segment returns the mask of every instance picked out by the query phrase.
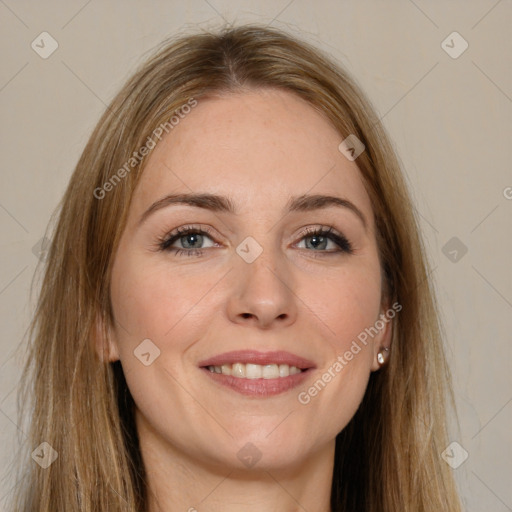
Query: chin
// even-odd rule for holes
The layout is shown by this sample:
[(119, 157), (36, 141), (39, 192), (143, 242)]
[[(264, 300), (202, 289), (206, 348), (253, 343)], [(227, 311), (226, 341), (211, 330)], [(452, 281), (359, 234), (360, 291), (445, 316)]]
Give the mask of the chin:
[[(300, 435), (298, 431), (290, 432), (290, 424), (279, 432), (279, 428), (283, 427), (274, 422), (271, 428), (247, 430), (242, 434), (234, 435), (234, 439), (229, 442), (227, 449), (231, 456), (228, 464), (234, 464), (238, 469), (271, 471), (282, 470), (288, 470), (292, 467), (297, 469), (298, 465), (307, 459), (313, 448), (313, 441), (307, 431)], [(289, 419), (284, 420), (285, 424)]]

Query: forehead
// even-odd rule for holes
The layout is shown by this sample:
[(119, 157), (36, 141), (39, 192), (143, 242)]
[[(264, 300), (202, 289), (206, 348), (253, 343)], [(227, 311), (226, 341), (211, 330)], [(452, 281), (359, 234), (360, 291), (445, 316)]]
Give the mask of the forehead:
[(272, 89), (263, 89), (232, 93), (219, 97), (197, 100), (198, 104), (157, 145), (150, 155), (133, 200), (135, 209), (140, 209), (167, 193), (207, 192), (231, 196), (240, 212), (282, 207), (290, 196), (305, 194), (324, 194), (337, 195), (354, 201), (371, 217), (371, 205), (356, 163), (348, 160), (338, 149), (342, 137), (322, 114), (305, 101), (291, 93)]

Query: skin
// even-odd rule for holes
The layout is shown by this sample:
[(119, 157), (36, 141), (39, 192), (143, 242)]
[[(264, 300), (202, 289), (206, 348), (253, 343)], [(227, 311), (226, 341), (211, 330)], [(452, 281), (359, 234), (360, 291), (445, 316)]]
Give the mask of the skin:
[[(136, 420), (150, 493), (150, 511), (239, 511), (242, 503), (244, 511), (329, 511), (335, 438), (355, 414), (364, 394), (371, 371), (378, 371), (377, 352), (390, 344), (391, 321), (306, 405), (299, 403), (297, 395), (311, 386), (341, 356), (364, 329), (373, 325), (388, 306), (383, 299), (372, 207), (355, 161), (351, 162), (337, 149), (342, 138), (321, 114), (291, 93), (268, 89), (251, 90), (198, 101), (198, 105), (153, 149), (132, 201), (127, 223), (114, 259), (110, 293), (117, 323), (108, 342), (110, 361), (120, 359), (136, 406)], [(314, 361), (316, 366), (305, 384), (276, 396), (264, 398), (248, 397), (216, 383), (197, 366), (200, 361), (224, 352), (238, 349), (285, 350)], [(149, 215), (141, 225), (138, 221), (149, 206), (169, 193), (214, 193), (229, 196), (239, 211), (237, 215), (184, 205), (167, 206)], [(282, 210), (289, 198), (304, 194), (331, 194), (351, 201), (364, 215), (367, 226), (348, 208), (331, 207), (314, 211), (287, 213)], [(213, 236), (194, 242), (185, 236), (174, 242), (173, 248), (203, 247), (203, 256), (186, 256), (158, 250), (158, 238), (188, 224), (211, 227)], [(305, 227), (332, 227), (347, 237), (354, 249), (353, 255), (341, 251), (333, 240), (315, 249)], [(137, 346), (148, 337), (160, 349), (160, 356), (147, 367), (133, 354)], [(247, 236), (253, 237), (264, 250), (254, 262), (246, 263), (235, 250)], [(262, 457), (253, 467), (247, 467), (236, 455), (250, 441)]]

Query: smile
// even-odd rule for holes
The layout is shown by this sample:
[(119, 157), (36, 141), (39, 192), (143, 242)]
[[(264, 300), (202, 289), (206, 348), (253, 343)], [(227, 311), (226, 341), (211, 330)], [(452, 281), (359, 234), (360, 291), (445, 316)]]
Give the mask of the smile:
[(250, 350), (243, 350), (220, 354), (199, 363), (200, 369), (216, 384), (244, 395), (259, 398), (268, 397), (283, 393), (302, 384), (303, 382), (316, 367), (313, 362), (291, 353), (283, 351), (262, 352)]
[(253, 364), (235, 363), (233, 364), (225, 364), (221, 366), (217, 366), (211, 365), (207, 367), (210, 372), (220, 374), (231, 376), (238, 378), (253, 379), (273, 379), (286, 377), (300, 373), (303, 371), (295, 366), (291, 366), (287, 364), (269, 364), (265, 365)]

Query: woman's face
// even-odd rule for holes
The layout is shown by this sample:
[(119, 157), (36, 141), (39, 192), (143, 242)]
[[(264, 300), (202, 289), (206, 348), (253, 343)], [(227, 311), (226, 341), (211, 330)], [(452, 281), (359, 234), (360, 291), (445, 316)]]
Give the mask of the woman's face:
[[(354, 415), (364, 394), (371, 371), (378, 369), (376, 354), (389, 340), (389, 323), (361, 344), (361, 334), (374, 325), (385, 308), (381, 301), (381, 277), (371, 204), (355, 161), (350, 161), (337, 149), (342, 138), (312, 106), (288, 92), (260, 90), (198, 100), (198, 104), (152, 151), (131, 203), (127, 224), (115, 256), (111, 285), (111, 298), (116, 323), (111, 341), (111, 359), (120, 358), (135, 403), (138, 432), (172, 454), (178, 453), (206, 464), (239, 467), (284, 467), (302, 462), (320, 451), (333, 448), (334, 439)], [(202, 195), (188, 203), (171, 199)], [(310, 196), (331, 196), (339, 199), (337, 203)], [(331, 230), (327, 233), (314, 234), (315, 230)]]

